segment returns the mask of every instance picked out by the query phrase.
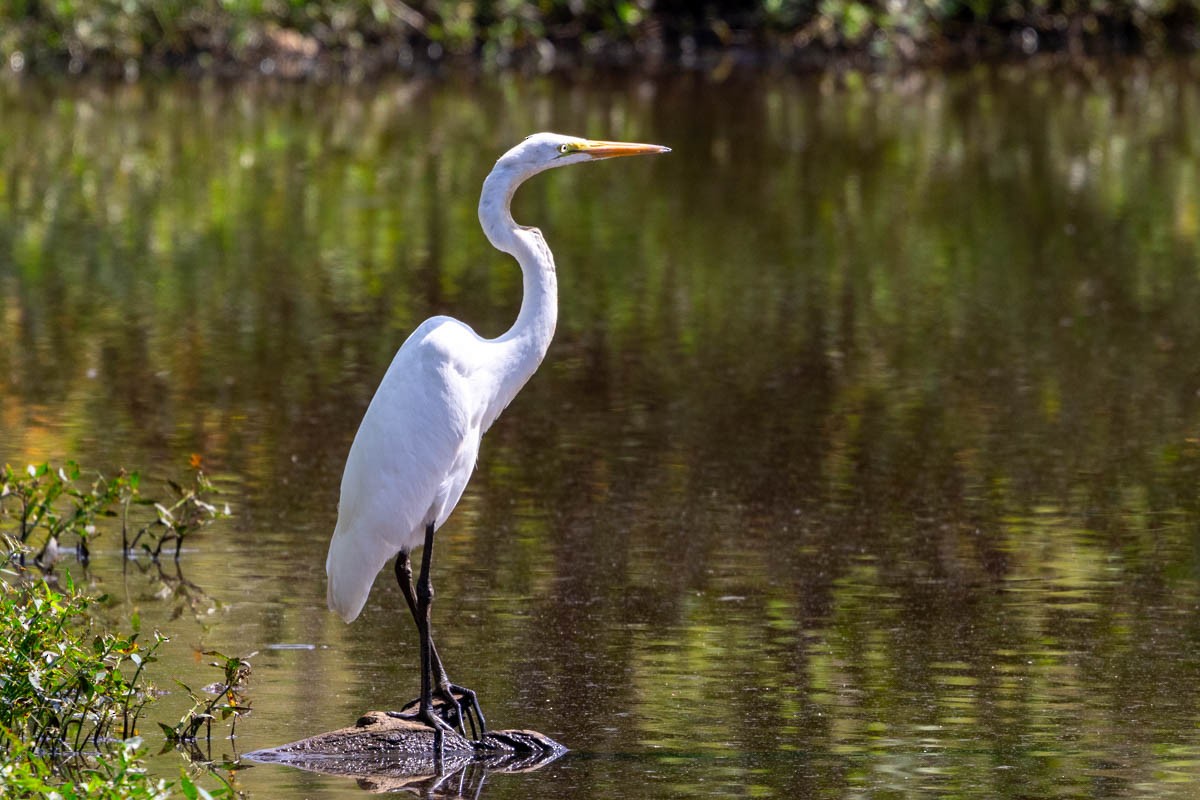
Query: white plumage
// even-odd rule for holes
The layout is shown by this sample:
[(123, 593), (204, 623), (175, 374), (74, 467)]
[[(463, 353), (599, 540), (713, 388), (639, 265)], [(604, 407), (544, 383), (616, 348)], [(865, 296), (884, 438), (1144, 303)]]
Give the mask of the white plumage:
[[(543, 132), (530, 137), (501, 157), (484, 183), (479, 206), (479, 220), (491, 244), (516, 258), (523, 272), (523, 300), (517, 320), (509, 331), (495, 339), (484, 339), (463, 323), (446, 316), (424, 321), (399, 348), (368, 408), (350, 448), (342, 480), (338, 516), (326, 563), (328, 606), (349, 623), (360, 614), (375, 578), (391, 557), (401, 554), (407, 569), (407, 554), (430, 538), (455, 508), (475, 466), (482, 436), (538, 367), (550, 343), (557, 317), (557, 287), (553, 257), (539, 230), (516, 225), (509, 210), (514, 191), (522, 181), (548, 168), (606, 158), (669, 151), (660, 146), (592, 141)], [(421, 716), (432, 726), (436, 721), (429, 714), (430, 664), (443, 674), (435, 677), (444, 696), (454, 699), (428, 633), (428, 598), (423, 606), (410, 590), (406, 597), (423, 638)], [(430, 597), (427, 569), (423, 567), (422, 580)], [(401, 586), (412, 585), (408, 575)]]

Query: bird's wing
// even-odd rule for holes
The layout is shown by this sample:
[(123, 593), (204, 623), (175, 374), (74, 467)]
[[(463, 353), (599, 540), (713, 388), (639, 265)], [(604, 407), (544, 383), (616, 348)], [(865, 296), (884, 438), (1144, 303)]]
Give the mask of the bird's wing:
[(399, 550), (409, 551), (421, 543), (427, 523), (440, 524), (456, 502), (474, 465), (479, 433), (480, 403), (470, 379), (470, 355), (479, 338), (463, 324), (450, 318), (433, 318), (420, 326), (399, 350), (369, 406), (353, 442), (342, 479), (338, 518), (327, 560), (329, 606), (349, 622), (359, 615), (377, 573)]

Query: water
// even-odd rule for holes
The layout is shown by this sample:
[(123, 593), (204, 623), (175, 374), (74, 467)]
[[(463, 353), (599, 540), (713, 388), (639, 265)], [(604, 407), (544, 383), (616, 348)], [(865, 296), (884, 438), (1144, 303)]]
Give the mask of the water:
[[(1200, 773), (1200, 367), (1200, 88), (1192, 67), (1171, 65), (1087, 74), (1001, 68), (956, 75), (844, 80), (738, 76), (395, 82), (361, 88), (168, 84), (0, 85), (0, 460), (76, 459), (98, 467), (135, 466), (161, 477), (185, 473), (194, 453), (225, 490), (236, 518), (190, 541), (176, 572), (122, 575), (112, 539), (100, 539), (90, 578), (120, 621), (133, 609), (173, 638), (153, 678), (171, 692), (149, 715), (172, 723), (189, 703), (173, 677), (199, 687), (219, 677), (198, 651), (253, 652), (252, 715), (212, 748), (218, 760), (350, 723), (364, 710), (399, 706), (417, 692), (415, 635), (387, 570), (352, 627), (325, 612), (323, 563), (343, 460), (358, 420), (395, 348), (423, 317), (448, 312), (495, 336), (512, 323), (519, 300), (519, 272), (484, 241), (473, 216), (480, 183), (496, 156), (529, 131), (547, 129), (670, 144), (672, 155), (563, 170), (538, 177), (517, 195), (516, 219), (542, 228), (557, 255), (562, 296), (559, 329), (544, 366), (487, 436), (475, 480), (437, 542), (435, 632), (452, 677), (478, 690), (493, 725), (537, 728), (574, 750), (540, 772), (487, 776), (481, 797), (846, 796), (1074, 797), (1187, 796)], [(352, 780), (242, 764), (233, 780), (252, 797), (351, 797), (362, 793)], [(170, 752), (150, 765), (171, 778), (182, 762)]]

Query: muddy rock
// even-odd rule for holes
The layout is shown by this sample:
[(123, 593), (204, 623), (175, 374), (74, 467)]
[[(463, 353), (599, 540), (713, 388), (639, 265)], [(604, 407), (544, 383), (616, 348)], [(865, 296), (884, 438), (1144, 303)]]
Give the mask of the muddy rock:
[(421, 722), (393, 717), (379, 710), (365, 714), (353, 725), (276, 747), (252, 752), (243, 757), (249, 761), (280, 764), (325, 774), (354, 776), (366, 781), (366, 788), (387, 789), (454, 774), (470, 766), (490, 771), (517, 771), (534, 769), (552, 761), (567, 752), (566, 748), (539, 732), (526, 730), (489, 730), (480, 741), (472, 742), (456, 733), (445, 733), (441, 765), (435, 762), (433, 749), (434, 731)]

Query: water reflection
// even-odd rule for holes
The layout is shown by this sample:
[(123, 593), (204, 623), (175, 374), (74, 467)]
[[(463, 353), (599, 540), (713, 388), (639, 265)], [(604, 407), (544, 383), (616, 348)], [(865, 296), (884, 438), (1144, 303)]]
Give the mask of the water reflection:
[[(163, 676), (200, 671), (191, 649), (255, 650), (254, 715), (239, 725), (239, 752), (296, 739), (414, 694), (415, 639), (397, 590), (382, 578), (362, 619), (349, 629), (323, 611), (323, 562), (345, 450), (379, 376), (409, 329), (431, 313), (450, 313), (495, 336), (516, 316), (520, 273), (488, 248), (473, 219), (479, 184), (497, 154), (530, 130), (553, 129), (672, 145), (673, 157), (627, 169), (563, 171), (531, 183), (517, 196), (516, 219), (543, 228), (558, 257), (562, 303), (558, 334), (543, 368), (487, 437), (476, 478), (439, 543), (436, 624), (451, 674), (479, 691), (498, 726), (537, 728), (577, 751), (544, 770), (486, 784), (489, 796), (644, 797), (750, 793), (794, 797), (865, 791), (997, 796), (1169, 796), (1197, 777), (1200, 415), (1200, 251), (1200, 93), (1187, 66), (1097, 76), (997, 71), (876, 83), (771, 79), (462, 83), (337, 87), (0, 86), (0, 459), (76, 456), (86, 463), (181, 467), (195, 451), (234, 488), (237, 519), (184, 554), (185, 575), (218, 602), (199, 620), (135, 587), (128, 601), (177, 637)], [(257, 767), (235, 775), (252, 796), (333, 796), (353, 789), (330, 779)], [(120, 565), (97, 555), (92, 579), (119, 598)]]

